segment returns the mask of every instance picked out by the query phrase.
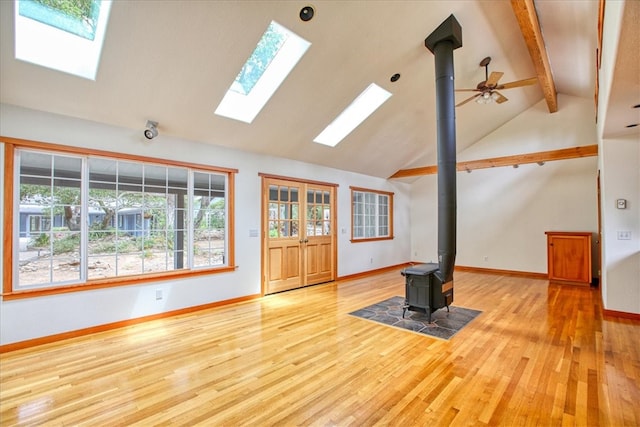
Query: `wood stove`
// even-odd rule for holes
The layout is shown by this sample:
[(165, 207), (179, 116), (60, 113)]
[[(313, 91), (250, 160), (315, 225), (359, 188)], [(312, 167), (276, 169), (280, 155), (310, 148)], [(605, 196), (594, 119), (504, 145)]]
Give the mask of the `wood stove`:
[(443, 284), (435, 274), (439, 270), (439, 265), (434, 263), (427, 263), (425, 264), (418, 264), (404, 269), (401, 273), (405, 278), (405, 303), (403, 307), (403, 319), (407, 310), (421, 312), (427, 315), (429, 324), (431, 322), (431, 314), (438, 309), (446, 307), (449, 312), (449, 306), (453, 301), (453, 280)]
[(403, 318), (407, 309), (425, 312), (430, 323), (432, 312), (443, 307), (448, 307), (453, 301), (453, 275), (456, 251), (456, 164), (455, 103), (453, 51), (462, 46), (462, 30), (454, 16), (450, 14), (425, 40), (425, 47), (435, 55), (436, 95), (437, 145), (438, 168), (437, 172), (438, 188), (438, 264), (433, 263), (421, 264), (405, 269), (402, 273), (406, 278), (405, 290), (406, 294)]

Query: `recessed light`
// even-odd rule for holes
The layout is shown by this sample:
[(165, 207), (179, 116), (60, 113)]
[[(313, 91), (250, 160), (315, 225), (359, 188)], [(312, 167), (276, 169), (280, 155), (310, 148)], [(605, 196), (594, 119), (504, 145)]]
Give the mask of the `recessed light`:
[(401, 76), (399, 73), (395, 73), (395, 74), (391, 76), (390, 80), (391, 82), (395, 82), (399, 80)]
[(300, 14), (299, 15), (301, 20), (305, 22), (310, 21), (313, 17), (315, 12), (313, 7), (311, 6), (305, 6), (300, 10)]

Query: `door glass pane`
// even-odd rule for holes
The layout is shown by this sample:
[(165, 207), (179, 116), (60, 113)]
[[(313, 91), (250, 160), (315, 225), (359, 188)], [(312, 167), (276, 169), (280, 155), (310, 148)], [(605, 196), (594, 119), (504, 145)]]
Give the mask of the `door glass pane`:
[(285, 203), (281, 203), (279, 206), (279, 215), (280, 219), (288, 219), (290, 218), (289, 211), (290, 205)]
[(268, 224), (269, 230), (269, 236), (270, 238), (274, 238), (278, 237), (278, 234), (277, 221), (271, 220), (273, 221), (269, 221), (269, 226)]
[(277, 201), (278, 199), (278, 187), (275, 185), (270, 185), (269, 188), (269, 201)]
[(285, 238), (298, 236), (299, 222), (299, 214), (298, 189), (294, 187), (270, 185), (269, 190), (269, 196), (270, 202), (268, 206), (269, 224), (269, 238)]
[(289, 188), (287, 187), (281, 187), (280, 190), (280, 201), (286, 202), (289, 201)]

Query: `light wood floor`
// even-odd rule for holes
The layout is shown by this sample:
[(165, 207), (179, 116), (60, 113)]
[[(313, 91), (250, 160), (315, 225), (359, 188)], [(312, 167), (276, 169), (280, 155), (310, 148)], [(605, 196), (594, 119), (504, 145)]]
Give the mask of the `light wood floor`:
[(254, 426), (277, 425), (399, 425), (403, 426), (484, 425), (521, 425), (640, 426), (640, 323), (628, 319), (602, 318), (599, 290), (547, 284), (547, 281), (465, 272), (455, 273), (455, 305), (484, 311), (448, 342), (349, 316), (350, 312), (395, 295), (404, 295), (403, 277), (395, 271), (368, 278), (321, 285), (241, 303), (0, 355), (1, 388), (0, 425), (35, 425), (146, 426), (157, 425)]

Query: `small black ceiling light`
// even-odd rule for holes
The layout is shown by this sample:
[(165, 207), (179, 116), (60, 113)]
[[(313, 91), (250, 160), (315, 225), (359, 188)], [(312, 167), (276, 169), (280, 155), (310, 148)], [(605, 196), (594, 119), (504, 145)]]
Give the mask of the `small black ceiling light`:
[(395, 74), (391, 76), (390, 80), (391, 82), (395, 82), (399, 80), (401, 76), (399, 73), (395, 73)]
[(313, 7), (309, 5), (304, 7), (300, 10), (300, 11), (299, 15), (301, 20), (305, 22), (310, 21), (313, 17), (315, 12)]

